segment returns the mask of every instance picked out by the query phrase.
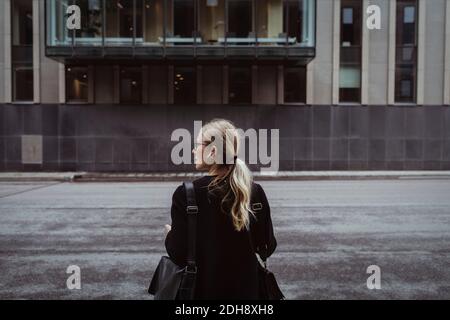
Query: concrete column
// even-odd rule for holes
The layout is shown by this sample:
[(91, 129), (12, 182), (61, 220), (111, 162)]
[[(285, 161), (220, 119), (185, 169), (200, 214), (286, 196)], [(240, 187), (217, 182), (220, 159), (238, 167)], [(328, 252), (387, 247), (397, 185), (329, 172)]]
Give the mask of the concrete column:
[(120, 66), (116, 65), (115, 64), (113, 68), (114, 70), (114, 97), (113, 99), (115, 104), (119, 104), (120, 102)]
[(229, 67), (226, 65), (224, 65), (223, 68), (223, 82), (222, 80), (223, 87), (222, 85), (223, 89), (222, 98), (223, 104), (228, 104), (229, 102), (229, 77)]
[(4, 27), (3, 25), (4, 31), (4, 74), (3, 76), (5, 80), (4, 85), (4, 97), (5, 103), (12, 103), (12, 71), (11, 48), (12, 35), (11, 32), (11, 14), (10, 16), (11, 8), (11, 0), (4, 0), (4, 13), (3, 11), (4, 19)]
[(282, 105), (284, 102), (284, 67), (283, 65), (279, 65), (278, 67), (277, 65), (277, 103), (278, 105)]
[(174, 104), (174, 67), (173, 65), (169, 65), (168, 68), (168, 104)]
[(196, 71), (196, 88), (197, 104), (201, 104), (203, 103), (202, 88), (202, 81), (203, 67), (200, 65), (198, 65)]
[(258, 89), (258, 68), (256, 65), (252, 65), (252, 70), (251, 68), (252, 76), (252, 104), (257, 104), (258, 102), (258, 93), (257, 95)]
[[(341, 0), (334, 0), (333, 2), (334, 6), (333, 11), (334, 12), (333, 17), (333, 70), (332, 75), (333, 73), (332, 88), (332, 104), (339, 104), (339, 80), (340, 58), (340, 16)], [(320, 21), (316, 22), (320, 24)]]
[(370, 32), (367, 27), (366, 24), (367, 15), (366, 10), (369, 5), (369, 0), (363, 0), (362, 5), (363, 17), (362, 22), (362, 47), (361, 58), (362, 56), (361, 65), (361, 105), (368, 105), (368, 95), (369, 87), (368, 89), (369, 81), (369, 63), (370, 41)]
[(66, 103), (66, 95), (65, 76), (65, 65), (61, 63), (59, 63), (58, 66), (58, 71), (59, 93), (59, 103), (64, 104)]
[(418, 10), (419, 17), (418, 18), (418, 50), (417, 73), (417, 97), (416, 102), (419, 106), (424, 104), (424, 77), (425, 55), (425, 43), (426, 21), (426, 2), (429, 0), (418, 0), (419, 7)]
[(446, 7), (445, 30), (445, 56), (444, 61), (445, 65), (444, 74), (444, 86), (443, 90), (444, 94), (443, 100), (445, 105), (450, 105), (450, 0), (446, 0)]
[(41, 103), (41, 95), (40, 66), (40, 21), (41, 17), (39, 0), (33, 0), (32, 6), (33, 26), (33, 82), (34, 100), (33, 98), (34, 103)]
[(396, 56), (396, 14), (397, 0), (389, 0), (389, 33), (388, 37), (389, 41), (388, 63), (388, 84), (387, 82), (388, 88), (387, 93), (388, 95), (387, 100), (389, 105), (393, 105), (395, 102), (395, 77), (396, 59), (395, 54)]
[(142, 68), (142, 81), (143, 99), (143, 104), (148, 104), (149, 102), (149, 80), (148, 82), (149, 76), (149, 67), (148, 65), (144, 65)]
[(94, 65), (88, 65), (88, 103), (93, 104), (95, 103), (95, 70)]
[(314, 60), (307, 65), (306, 70), (306, 104), (311, 105), (314, 103)]

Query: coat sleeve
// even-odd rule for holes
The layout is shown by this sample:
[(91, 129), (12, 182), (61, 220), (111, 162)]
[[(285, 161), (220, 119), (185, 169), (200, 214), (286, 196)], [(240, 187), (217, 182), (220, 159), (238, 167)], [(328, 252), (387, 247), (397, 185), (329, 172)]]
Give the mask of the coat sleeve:
[(263, 236), (262, 243), (267, 245), (266, 258), (271, 256), (275, 250), (277, 246), (277, 242), (275, 237), (272, 223), (270, 206), (265, 193), (262, 187), (258, 183), (257, 186), (259, 195), (263, 208), (263, 212), (262, 219), (265, 221), (260, 221), (261, 225), (258, 227), (264, 227), (263, 232), (262, 231)]
[(171, 229), (168, 233), (165, 240), (165, 247), (170, 258), (179, 266), (185, 266), (187, 257), (187, 228), (186, 201), (186, 195), (184, 186), (180, 185), (175, 191), (172, 197), (171, 214)]

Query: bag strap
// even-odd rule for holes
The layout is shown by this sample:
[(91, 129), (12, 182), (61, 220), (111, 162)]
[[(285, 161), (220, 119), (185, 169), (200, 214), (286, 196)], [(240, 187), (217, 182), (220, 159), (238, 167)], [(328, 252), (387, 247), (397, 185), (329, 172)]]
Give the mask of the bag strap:
[(196, 200), (194, 186), (192, 182), (183, 182), (186, 191), (186, 195), (187, 203), (186, 209), (188, 225), (188, 240), (187, 263), (187, 272), (192, 273), (197, 273), (196, 258), (196, 233), (198, 208)]
[[(250, 234), (250, 240), (254, 249), (255, 253), (259, 250), (259, 255), (266, 269), (267, 251), (267, 245), (265, 242), (265, 238), (266, 222), (263, 216), (260, 215), (261, 221), (257, 220), (256, 225), (260, 227), (256, 229), (256, 237), (258, 242), (258, 239), (260, 243), (253, 244), (252, 237)], [(260, 199), (259, 191), (254, 184), (252, 191), (252, 197), (251, 207), (257, 216), (257, 212), (265, 209)]]

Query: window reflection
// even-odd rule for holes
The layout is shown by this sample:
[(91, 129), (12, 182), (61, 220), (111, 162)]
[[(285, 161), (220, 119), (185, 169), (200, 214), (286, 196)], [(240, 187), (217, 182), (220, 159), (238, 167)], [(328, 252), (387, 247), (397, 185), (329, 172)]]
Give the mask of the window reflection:
[(142, 10), (136, 10), (136, 23), (133, 22), (133, 0), (119, 0), (117, 1), (106, 1), (106, 15), (105, 19), (106, 25), (106, 33), (105, 42), (109, 45), (119, 45), (124, 44), (131, 45), (133, 42), (133, 37), (136, 33), (136, 43), (143, 43), (142, 34)]
[(287, 103), (306, 103), (306, 67), (286, 67), (284, 77), (284, 101)]
[(397, 3), (397, 25), (396, 36), (397, 48), (396, 59), (395, 102), (414, 103), (416, 99), (417, 53), (417, 0), (399, 0)]
[(199, 0), (199, 31), (198, 36), (202, 39), (202, 43), (206, 44), (215, 45), (219, 44), (219, 38), (223, 43), (225, 35), (225, 0)]
[(258, 43), (262, 45), (269, 45), (286, 44), (286, 35), (283, 31), (283, 0), (259, 0), (257, 7), (257, 29)]
[(255, 34), (253, 31), (253, 0), (228, 0), (228, 25), (227, 40), (229, 43), (242, 44), (250, 44), (255, 42)]
[(32, 4), (32, 0), (17, 0), (12, 2), (12, 16), (11, 20), (12, 32), (12, 52), (11, 50), (12, 73), (13, 101), (33, 101), (34, 88), (33, 87), (33, 59), (32, 54), (33, 32), (33, 25)]
[[(141, 9), (143, 13), (142, 17), (142, 21), (144, 37), (144, 43), (151, 45), (159, 45), (163, 43), (164, 16), (164, 0), (146, 0), (142, 1), (138, 1), (137, 10)], [(136, 43), (139, 44), (139, 42)]]
[(122, 67), (120, 73), (120, 103), (127, 104), (138, 104), (142, 103), (142, 68), (138, 67)]
[[(74, 32), (75, 45), (100, 45), (104, 43), (108, 46), (153, 45), (188, 45), (198, 44), (223, 45), (227, 42), (232, 45), (291, 45), (314, 46), (315, 0), (122, 0), (47, 0), (47, 34), (48, 44), (52, 46), (72, 45), (72, 31), (68, 31), (66, 27), (67, 14), (65, 9), (72, 4), (76, 4), (81, 8), (82, 27)], [(406, 10), (406, 21), (412, 20), (410, 11)]]
[(82, 103), (88, 102), (88, 68), (83, 66), (66, 66), (66, 101), (69, 102), (84, 102)]
[(349, 102), (356, 103), (361, 101), (361, 60), (362, 16), (362, 4), (361, 0), (342, 0), (341, 5), (341, 32), (340, 65), (339, 78), (340, 76), (339, 89), (339, 102)]
[(71, 45), (71, 39), (68, 31), (66, 27), (67, 18), (66, 11), (69, 5), (69, 0), (46, 0), (47, 8), (47, 44), (53, 46), (58, 46)]
[(76, 44), (85, 45), (102, 45), (102, 0), (76, 0), (75, 4), (79, 6), (81, 10), (81, 29), (75, 31), (75, 40)]
[(196, 104), (197, 87), (196, 85), (197, 81), (196, 76), (196, 72), (194, 67), (174, 67), (174, 104)]
[(229, 69), (229, 102), (232, 104), (251, 104), (252, 100), (252, 70), (251, 66), (231, 66)]

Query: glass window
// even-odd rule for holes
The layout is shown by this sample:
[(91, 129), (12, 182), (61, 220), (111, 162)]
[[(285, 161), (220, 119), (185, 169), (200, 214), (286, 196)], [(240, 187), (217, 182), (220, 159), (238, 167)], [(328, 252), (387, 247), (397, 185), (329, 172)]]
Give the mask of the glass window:
[(252, 104), (252, 70), (251, 66), (231, 66), (229, 69), (229, 104)]
[(12, 41), (12, 45), (32, 45), (33, 39), (33, 31), (32, 0), (16, 0), (12, 2), (12, 8), (13, 12), (12, 19), (12, 30), (13, 36)]
[(122, 67), (120, 73), (120, 103), (127, 104), (142, 104), (142, 78), (143, 80), (142, 72), (142, 68), (136, 67)]
[(415, 7), (411, 6), (406, 6), (404, 9), (404, 23), (414, 23), (415, 21)]
[[(228, 0), (228, 24), (227, 41), (231, 43), (240, 44), (254, 43), (256, 39), (256, 35), (253, 31), (253, 0)], [(239, 38), (247, 38), (243, 40), (247, 41), (242, 43), (242, 40), (236, 40)]]
[(216, 45), (224, 42), (225, 32), (225, 0), (199, 0), (199, 32), (198, 34), (204, 44)]
[(343, 24), (353, 24), (353, 8), (343, 8)]
[(178, 66), (174, 68), (174, 104), (195, 104), (197, 101), (197, 83), (196, 72), (195, 67), (182, 67)]
[(284, 99), (285, 103), (306, 103), (306, 67), (285, 67), (284, 78)]
[(289, 38), (295, 38), (295, 42), (302, 42), (303, 26), (303, 9), (304, 5), (302, 0), (288, 0), (284, 1), (284, 11), (284, 30)]
[(284, 0), (283, 21), (283, 28), (285, 36), (288, 36), (287, 41), (289, 45), (293, 45), (314, 46), (315, 28), (315, 0)]
[(133, 42), (133, 37), (136, 33), (136, 44), (140, 44), (143, 42), (142, 35), (142, 10), (136, 10), (136, 21), (133, 20), (133, 0), (118, 0), (116, 1), (106, 1), (106, 15), (105, 19), (106, 27), (106, 33), (105, 42), (109, 45), (124, 45), (122, 44), (131, 45)]
[(34, 88), (33, 87), (33, 56), (32, 52), (33, 36), (33, 25), (32, 0), (17, 0), (12, 2), (11, 11), (12, 48), (11, 52), (12, 64), (12, 81), (13, 101), (33, 101)]
[(362, 16), (361, 11), (362, 9), (361, 4), (361, 0), (342, 0), (342, 12), (341, 35), (341, 42), (342, 46), (350, 46), (361, 45), (361, 40), (362, 32), (361, 34), (362, 22), (361, 20)]
[(340, 102), (359, 102), (361, 97), (360, 96), (361, 71), (360, 65), (347, 65), (343, 64), (345, 65), (341, 65), (340, 72)]
[(189, 38), (193, 37), (195, 29), (195, 8), (193, 0), (174, 0), (173, 15), (174, 19), (173, 23), (174, 29), (174, 37)]
[(66, 27), (67, 17), (66, 10), (69, 5), (69, 0), (46, 0), (47, 8), (47, 44), (50, 46), (67, 46), (72, 44), (71, 38), (68, 30)]
[(85, 66), (66, 66), (66, 102), (88, 102), (88, 85), (89, 81), (88, 74), (88, 68)]
[(417, 0), (397, 0), (397, 15), (396, 38), (396, 51), (395, 92), (395, 101), (402, 103), (414, 103), (416, 99), (416, 84), (417, 62)]
[(362, 11), (362, 7), (361, 0), (342, 0), (341, 5), (341, 36), (339, 86), (339, 101), (344, 103), (349, 102), (353, 102), (357, 103), (361, 101), (361, 63)]
[(142, 6), (138, 5), (138, 11), (142, 9), (143, 15), (142, 14), (143, 19), (142, 24), (143, 24), (144, 40), (144, 44), (156, 45), (160, 45), (163, 41), (164, 17), (164, 0), (145, 0), (137, 3), (142, 3)]
[(269, 45), (286, 44), (286, 35), (283, 29), (283, 0), (260, 0), (256, 2), (257, 18), (256, 20), (257, 24), (256, 28), (257, 32), (258, 42), (261, 45)]
[(78, 45), (102, 45), (102, 0), (77, 0), (73, 2), (80, 7), (81, 11), (81, 29), (75, 31), (75, 43)]
[(13, 66), (13, 101), (19, 102), (20, 101), (33, 101), (33, 95), (34, 91), (33, 86), (33, 68), (32, 64), (26, 63), (28, 64), (14, 63)]

